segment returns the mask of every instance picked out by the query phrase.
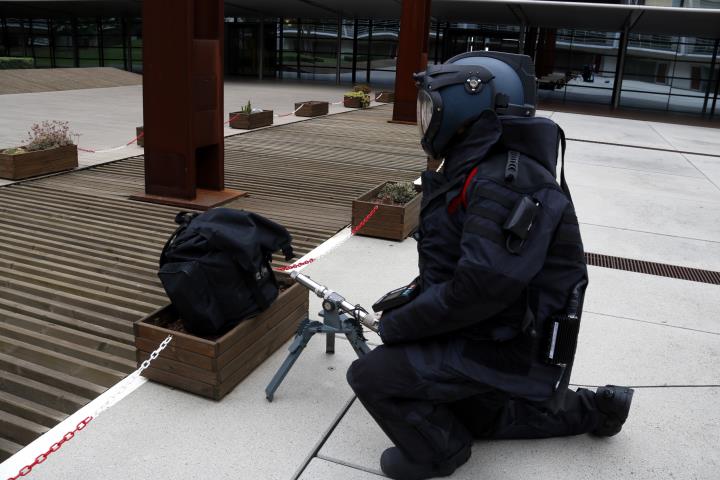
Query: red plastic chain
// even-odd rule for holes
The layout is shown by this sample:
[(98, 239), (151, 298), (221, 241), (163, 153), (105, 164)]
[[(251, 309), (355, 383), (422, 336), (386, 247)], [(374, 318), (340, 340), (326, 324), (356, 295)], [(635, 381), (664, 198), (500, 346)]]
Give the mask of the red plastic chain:
[(238, 113), (225, 122), (224, 121), (224, 125), (226, 125), (230, 123), (239, 117), (241, 114)]
[[(359, 230), (363, 228), (371, 218), (377, 211), (379, 209), (379, 205), (376, 205), (361, 222), (356, 226), (351, 229), (351, 236), (356, 234)], [(312, 263), (316, 261), (315, 257), (292, 265), (286, 266), (282, 266), (274, 268), (274, 270), (279, 271), (286, 271), (295, 269)]]
[[(128, 146), (136, 142), (140, 139), (144, 137), (144, 131), (124, 145)], [(78, 150), (89, 153), (96, 153), (99, 152), (95, 149), (78, 147)], [(230, 120), (225, 121), (223, 125), (227, 125), (239, 117), (241, 114), (238, 113), (229, 119)], [(296, 113), (299, 109), (299, 108), (294, 111), (289, 113), (283, 114), (278, 115), (278, 117), (283, 117), (292, 115)], [(332, 105), (340, 104), (344, 102), (336, 102)]]
[(134, 143), (140, 139), (144, 137), (144, 131), (130, 141), (126, 143), (126, 146), (128, 146)]
[(33, 469), (40, 464), (46, 461), (49, 456), (59, 450), (64, 444), (72, 439), (77, 433), (81, 431), (94, 419), (91, 415), (80, 422), (78, 424), (74, 430), (66, 433), (59, 441), (54, 443), (46, 452), (37, 456), (33, 463), (22, 468), (16, 476), (8, 478), (8, 480), (17, 480), (30, 474)]
[(351, 230), (351, 235), (355, 235), (358, 231), (362, 229), (370, 219), (377, 211), (379, 209), (379, 205), (375, 205), (373, 208), (365, 218), (356, 226)]
[(314, 258), (310, 258), (310, 259), (292, 265), (276, 267), (275, 270), (278, 271), (285, 271), (292, 270), (312, 263), (316, 260)]

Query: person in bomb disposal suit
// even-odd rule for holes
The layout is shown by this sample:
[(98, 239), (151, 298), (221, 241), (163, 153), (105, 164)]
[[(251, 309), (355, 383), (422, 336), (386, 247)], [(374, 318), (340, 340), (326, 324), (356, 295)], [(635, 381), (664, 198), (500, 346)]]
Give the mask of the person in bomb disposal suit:
[(384, 344), (354, 362), (347, 372), (348, 382), (364, 406), (396, 446), (381, 454), (381, 470), (392, 479), (411, 480), (450, 475), (470, 458), (473, 438), (501, 439), (554, 437), (589, 433), (599, 436), (617, 435), (628, 415), (634, 390), (610, 385), (593, 390), (568, 389), (587, 279), (587, 270), (577, 221), (562, 167), (558, 185), (556, 173), (559, 145), (564, 157), (564, 132), (550, 119), (534, 117), (536, 93), (534, 67), (527, 56), (490, 52), (473, 52), (456, 56), (443, 65), (432, 66), (415, 77), (418, 85), (418, 117), (424, 151), (432, 157), (445, 159), (442, 171), (422, 173), (423, 201), (417, 235), (420, 277), (414, 282), (417, 294), (404, 304), (383, 311), (378, 330)]

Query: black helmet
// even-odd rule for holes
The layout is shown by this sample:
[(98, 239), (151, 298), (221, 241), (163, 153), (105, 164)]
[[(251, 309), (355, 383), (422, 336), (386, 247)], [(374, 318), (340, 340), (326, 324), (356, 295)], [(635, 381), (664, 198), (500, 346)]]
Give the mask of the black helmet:
[(441, 65), (428, 66), (427, 71), (414, 75), (418, 86), (417, 113), (418, 124), (421, 130), (423, 150), (434, 159), (443, 157), (453, 137), (486, 110), (494, 110), (498, 115), (531, 116), (535, 115), (536, 91), (534, 66), (529, 56), (506, 53), (481, 51), (465, 53), (454, 57)]

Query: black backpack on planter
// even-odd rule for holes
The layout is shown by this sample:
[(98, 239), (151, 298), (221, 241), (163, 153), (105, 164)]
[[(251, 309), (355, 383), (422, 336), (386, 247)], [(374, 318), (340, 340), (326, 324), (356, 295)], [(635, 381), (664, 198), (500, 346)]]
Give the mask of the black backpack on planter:
[(177, 310), (186, 330), (193, 334), (210, 336), (222, 334), (242, 321), (266, 309), (278, 296), (278, 285), (270, 265), (273, 252), (281, 249), (287, 261), (293, 257), (290, 234), (284, 227), (257, 214), (240, 210), (217, 208), (201, 214), (181, 212), (174, 219), (180, 226), (168, 240), (161, 254), (159, 276), (168, 296)]

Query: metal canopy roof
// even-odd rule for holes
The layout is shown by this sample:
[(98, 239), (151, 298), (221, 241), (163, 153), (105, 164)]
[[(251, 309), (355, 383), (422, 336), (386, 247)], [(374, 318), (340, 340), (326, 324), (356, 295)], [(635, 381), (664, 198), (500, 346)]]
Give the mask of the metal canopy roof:
[(709, 9), (654, 7), (645, 6), (553, 1), (518, 0), (433, 0), (433, 15), (443, 20), (486, 23), (516, 24), (523, 23), (534, 26), (560, 28), (573, 28), (604, 31), (621, 31), (626, 24), (632, 32), (660, 34), (696, 36), (710, 38), (720, 38), (720, 9)]
[[(432, 0), (432, 15), (437, 20), (476, 23), (521, 24), (554, 28), (572, 28), (603, 31), (620, 31), (627, 25), (631, 32), (659, 34), (696, 36), (708, 38), (720, 38), (720, 9), (707, 9), (656, 7), (595, 3), (528, 0)], [(401, 0), (225, 0), (227, 15), (255, 17), (278, 17), (325, 18), (329, 17), (399, 19), (401, 10)], [(11, 0), (0, 2), (0, 14), (8, 16), (38, 16), (54, 14), (89, 15), (140, 15), (141, 0), (107, 0), (103, 1), (85, 0)]]

